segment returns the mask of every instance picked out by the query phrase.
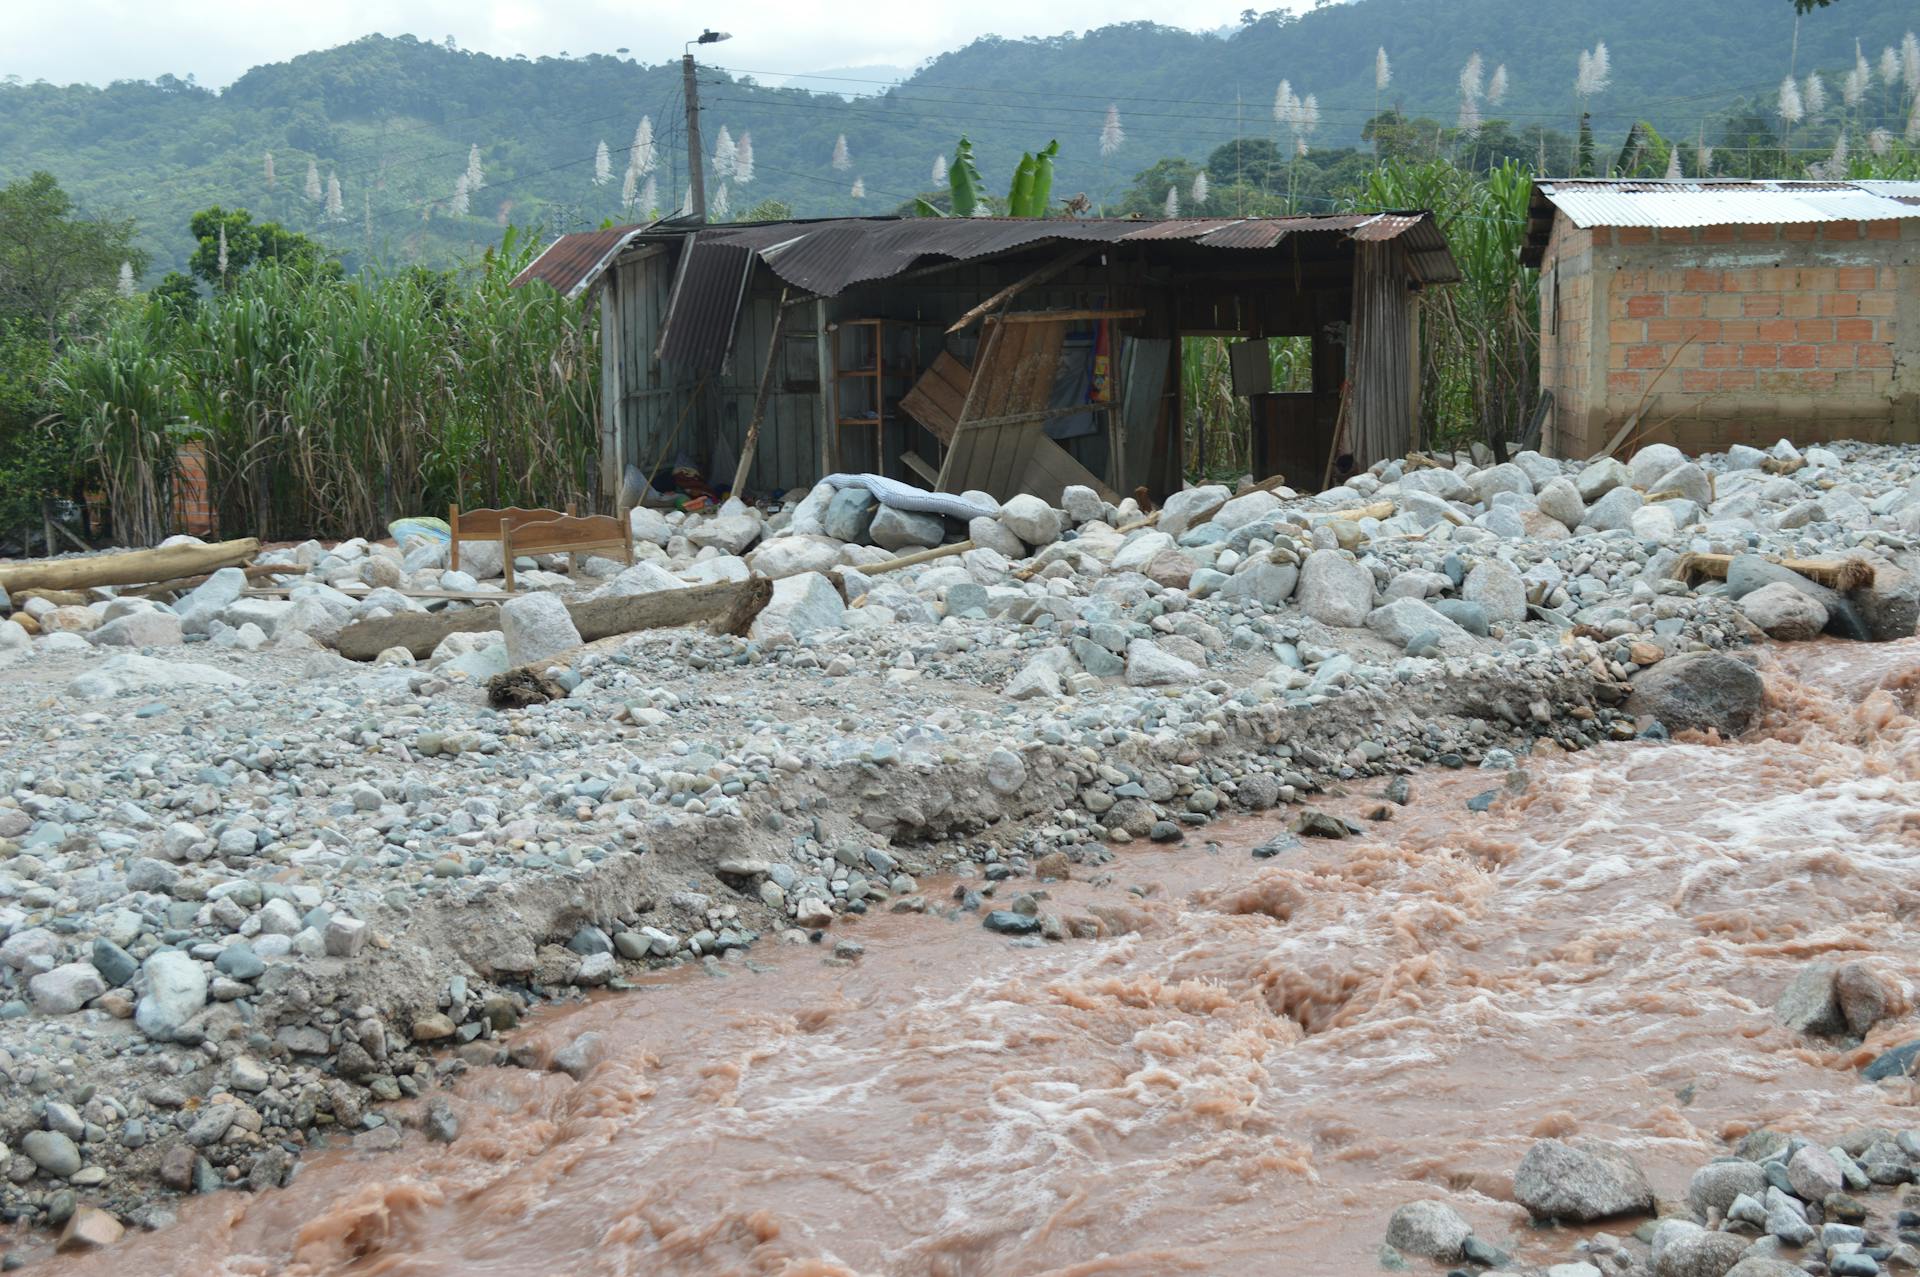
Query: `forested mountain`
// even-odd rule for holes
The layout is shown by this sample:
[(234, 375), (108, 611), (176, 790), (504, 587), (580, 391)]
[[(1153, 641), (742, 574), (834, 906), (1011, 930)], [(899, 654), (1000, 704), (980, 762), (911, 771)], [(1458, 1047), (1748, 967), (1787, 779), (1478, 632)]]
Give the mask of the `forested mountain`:
[[(1275, 88), (1284, 78), (1299, 99), (1314, 95), (1320, 122), (1304, 139), (1317, 150), (1355, 145), (1378, 107), (1455, 123), (1462, 66), (1478, 51), (1488, 80), (1504, 66), (1507, 96), (1479, 109), (1517, 154), (1551, 128), (1564, 148), (1579, 116), (1574, 80), (1581, 51), (1607, 44), (1612, 83), (1586, 100), (1603, 153), (1639, 119), (1673, 138), (1719, 144), (1722, 164), (1750, 145), (1781, 146), (1772, 99), (1789, 66), (1825, 72), (1831, 103), (1795, 128), (1790, 145), (1823, 154), (1844, 123), (1859, 137), (1874, 123), (1905, 126), (1902, 92), (1877, 75), (1863, 99), (1847, 105), (1840, 90), (1859, 41), (1871, 65), (1919, 19), (1910, 0), (1841, 0), (1796, 24), (1789, 0), (1612, 0), (1575, 7), (1524, 0), (1351, 0), (1298, 15), (1249, 13), (1232, 33), (1203, 35), (1141, 22), (1035, 41), (987, 37), (929, 62), (895, 90), (859, 98), (764, 87), (748, 74), (702, 68), (703, 124), (709, 155), (720, 133), (752, 135), (753, 181), (727, 183), (731, 215), (772, 199), (805, 216), (888, 211), (930, 186), (934, 159), (967, 132), (991, 185), (1001, 185), (1021, 151), (1061, 139), (1056, 195), (1083, 191), (1112, 208), (1139, 173), (1165, 158), (1202, 159), (1225, 142), (1267, 139), (1289, 155), (1295, 134), (1274, 120)], [(621, 55), (504, 59), (401, 36), (369, 38), (252, 70), (218, 94), (174, 76), (107, 87), (0, 84), (0, 183), (46, 168), (89, 209), (136, 218), (153, 257), (146, 284), (190, 255), (189, 214), (207, 206), (243, 207), (324, 239), (357, 263), (460, 260), (494, 241), (507, 220), (561, 231), (624, 218), (621, 183), (638, 121), (650, 117), (658, 149), (657, 204), (677, 205), (686, 172), (679, 65), (645, 66)], [(454, 189), (477, 145), (481, 180), (460, 212)], [(1104, 157), (1100, 140), (1110, 104), (1117, 104), (1124, 141)], [(1376, 90), (1376, 51), (1384, 46), (1392, 67), (1388, 87)], [(595, 144), (605, 141), (611, 171), (596, 183)], [(833, 165), (838, 136), (846, 136), (846, 166)], [(756, 68), (766, 79), (800, 68)], [(1725, 121), (1746, 112), (1729, 139)], [(705, 52), (724, 65), (725, 44)]]

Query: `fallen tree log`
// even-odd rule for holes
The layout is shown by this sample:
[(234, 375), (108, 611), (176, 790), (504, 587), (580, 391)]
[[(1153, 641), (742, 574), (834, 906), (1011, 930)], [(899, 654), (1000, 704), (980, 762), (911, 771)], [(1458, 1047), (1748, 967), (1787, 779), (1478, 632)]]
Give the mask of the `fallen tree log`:
[[(584, 642), (647, 629), (707, 625), (717, 633), (743, 635), (771, 598), (772, 580), (759, 576), (745, 580), (568, 603), (567, 609)], [(354, 660), (370, 660), (391, 647), (404, 647), (418, 659), (426, 657), (449, 635), (501, 629), (501, 605), (488, 605), (436, 613), (405, 613), (358, 622), (341, 629), (336, 642), (340, 654)]]
[(0, 588), (11, 594), (28, 589), (77, 590), (103, 586), (138, 585), (210, 573), (222, 567), (240, 565), (258, 552), (260, 543), (255, 537), (210, 544), (188, 544), (119, 553), (30, 562), (0, 563)]

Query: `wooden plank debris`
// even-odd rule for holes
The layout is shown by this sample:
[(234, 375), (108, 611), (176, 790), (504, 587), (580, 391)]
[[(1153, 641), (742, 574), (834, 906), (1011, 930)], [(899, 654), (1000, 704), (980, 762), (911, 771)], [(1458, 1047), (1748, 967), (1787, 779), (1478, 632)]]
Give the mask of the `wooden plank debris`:
[[(1774, 559), (1769, 560), (1817, 583), (1843, 593), (1872, 585), (1877, 572), (1872, 564), (1860, 558), (1814, 560)], [(1734, 555), (1692, 552), (1680, 557), (1670, 569), (1672, 579), (1692, 582), (1703, 579), (1726, 580)]]

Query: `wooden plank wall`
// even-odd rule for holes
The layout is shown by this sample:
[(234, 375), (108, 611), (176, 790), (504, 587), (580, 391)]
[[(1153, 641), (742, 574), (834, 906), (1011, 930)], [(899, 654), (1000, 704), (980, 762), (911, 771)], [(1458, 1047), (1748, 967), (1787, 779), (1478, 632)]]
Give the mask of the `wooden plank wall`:
[[(818, 467), (820, 418), (813, 306), (791, 306), (782, 338), (782, 350), (747, 483), (756, 494), (809, 486), (820, 478)], [(737, 328), (733, 353), (726, 367), (713, 380), (708, 401), (703, 407), (709, 426), (725, 439), (730, 454), (737, 459), (751, 421), (760, 379), (779, 308), (780, 283), (764, 266), (759, 268)]]
[[(617, 431), (622, 462), (649, 469), (657, 460), (668, 466), (683, 451), (711, 468), (715, 433), (726, 440), (730, 454), (737, 457), (748, 427), (778, 303), (778, 285), (762, 267), (738, 322), (732, 359), (700, 389), (696, 379), (664, 367), (655, 356), (677, 260), (671, 252), (616, 267), (607, 274), (607, 308), (618, 315), (616, 337), (603, 348), (603, 386), (610, 388), (604, 409)], [(760, 493), (809, 484), (819, 478), (818, 368), (813, 349), (813, 307), (801, 306), (788, 316), (783, 354), (748, 483)], [(731, 473), (710, 478), (730, 482)]]
[[(603, 410), (614, 415), (622, 466), (651, 467), (672, 434), (676, 422), (689, 412), (694, 386), (670, 379), (654, 355), (678, 257), (670, 251), (609, 269), (603, 283), (608, 307), (620, 317), (616, 341), (603, 341)], [(691, 421), (680, 426), (680, 442), (684, 445), (690, 433)]]

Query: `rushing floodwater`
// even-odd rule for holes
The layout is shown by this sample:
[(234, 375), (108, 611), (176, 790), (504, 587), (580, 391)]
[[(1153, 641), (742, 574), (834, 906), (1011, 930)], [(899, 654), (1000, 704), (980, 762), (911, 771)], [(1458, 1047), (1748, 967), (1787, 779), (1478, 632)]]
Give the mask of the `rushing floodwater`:
[[(828, 965), (818, 949), (786, 950), (721, 977), (679, 971), (642, 991), (541, 1018), (521, 1035), (554, 1050), (586, 1031), (602, 1033), (603, 1060), (579, 1085), (560, 1074), (501, 1069), (469, 1074), (454, 1099), (465, 1128), (457, 1144), (312, 1158), (288, 1190), (196, 1201), (176, 1228), (55, 1269), (70, 1273), (783, 1275), (1273, 1274), (1370, 1271), (1391, 1208), (1415, 1196), (1445, 1196), (1486, 1235), (1540, 1261), (1566, 1257), (1568, 1235), (1531, 1233), (1510, 1199), (1509, 1175), (1532, 1138), (1578, 1132), (1631, 1146), (1662, 1196), (1680, 1196), (1691, 1170), (1759, 1123), (1833, 1134), (1861, 1123), (1911, 1124), (1912, 1093), (1860, 1085), (1854, 1070), (1878, 1048), (1915, 1035), (1907, 1013), (1855, 1051), (1826, 1051), (1774, 1024), (1770, 1003), (1803, 960), (1872, 957), (1907, 986), (1920, 933), (1920, 640), (1881, 647), (1814, 645), (1765, 656), (1769, 718), (1741, 744), (1628, 745), (1526, 760), (1530, 787), (1477, 816), (1463, 804), (1501, 778), (1477, 772), (1416, 776), (1413, 803), (1361, 840), (1310, 843), (1258, 862), (1247, 855), (1285, 816), (1216, 826), (1174, 851), (1132, 846), (1092, 881), (1052, 885), (1053, 908), (1102, 914), (1126, 934), (1041, 948), (1015, 947), (966, 919), (879, 915), (839, 928), (868, 945), (859, 965)], [(1377, 807), (1378, 781), (1328, 805), (1357, 817)]]

